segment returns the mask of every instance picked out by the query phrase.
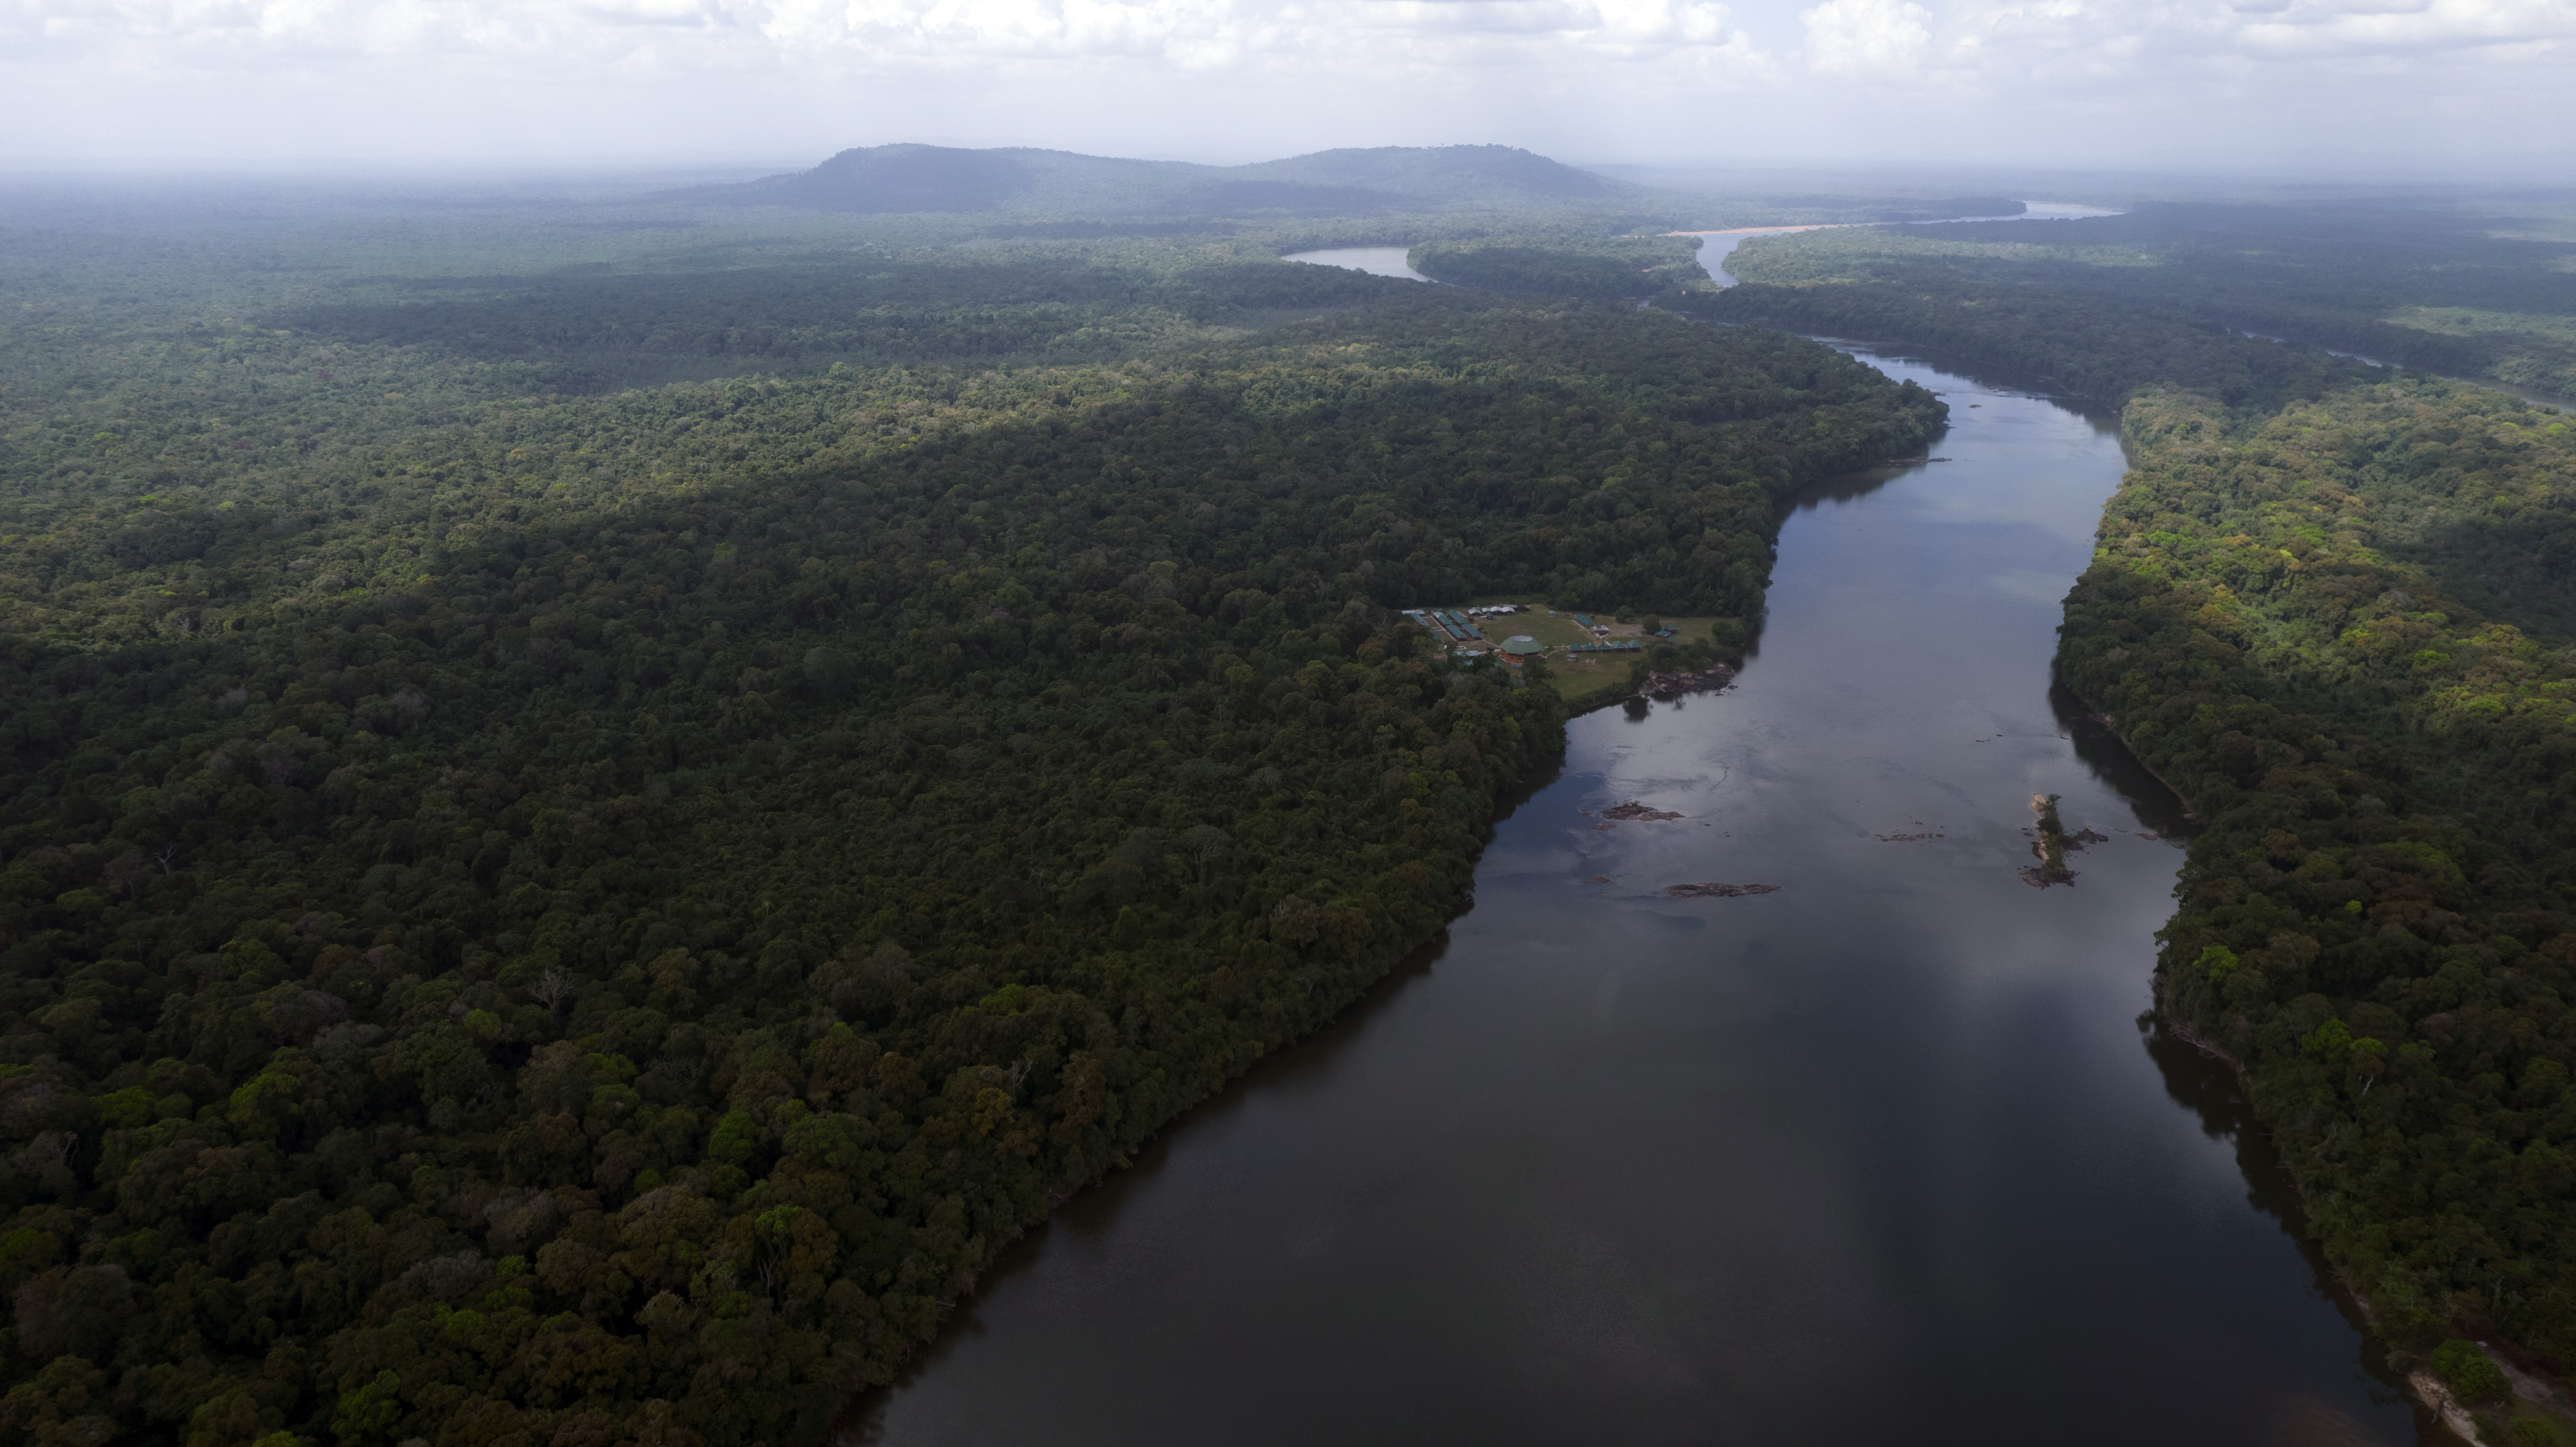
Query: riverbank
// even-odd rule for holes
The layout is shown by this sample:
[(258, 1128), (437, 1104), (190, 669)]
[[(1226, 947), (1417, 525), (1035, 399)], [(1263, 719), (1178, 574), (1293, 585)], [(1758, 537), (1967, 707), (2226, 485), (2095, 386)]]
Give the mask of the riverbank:
[(1568, 719), (1616, 707), (1634, 709), (1690, 696), (1722, 693), (1736, 682), (1738, 665), (1716, 661), (1701, 668), (1670, 671), (1648, 671), (1642, 681), (1634, 676), (1635, 665), (1630, 665), (1632, 675), (1620, 685), (1599, 687), (1566, 702)]
[[(1570, 724), (1562, 770), (1496, 823), (1466, 912), (1441, 944), (1316, 1037), (1272, 1055), (999, 1261), (914, 1376), (863, 1423), (877, 1440), (1173, 1447), (1219, 1437), (1251, 1447), (1599, 1437), (1663, 1447), (1727, 1435), (1843, 1447), (1919, 1435), (1928, 1404), (2005, 1441), (2051, 1441), (2071, 1419), (2113, 1447), (2266, 1445), (2292, 1407), (2356, 1440), (2404, 1441), (2412, 1417), (2352, 1369), (2358, 1340), (2238, 1170), (2235, 1144), (2139, 1044), (2136, 1023), (2180, 854), (2149, 837), (2178, 827), (2161, 793), (2096, 765), (2061, 723), (2048, 686), (2058, 595), (2089, 558), (2091, 530), (2122, 466), (2115, 440), (2081, 416), (2008, 395), (1959, 418), (1946, 467), (1823, 484), (1785, 506), (1760, 646), (1724, 696), (1589, 713)], [(2033, 787), (2062, 794), (2068, 820), (2129, 825), (2088, 850), (2078, 887), (2031, 892), (2014, 879)], [(1880, 367), (1954, 392), (1974, 384), (1881, 358)], [(1710, 899), (1669, 893), (1708, 882), (1779, 888)], [(1628, 802), (1675, 819), (1593, 827)], [(1940, 835), (1900, 847), (1872, 834)]]
[[(1483, 637), (1461, 646), (1489, 654), (1511, 638), (1526, 636), (1547, 650), (1538, 656), (1548, 683), (1565, 703), (1569, 717), (1622, 702), (1640, 692), (1639, 668), (1665, 647), (1713, 660), (1707, 665), (1731, 671), (1740, 663), (1740, 642), (1746, 629), (1743, 619), (1711, 616), (1671, 616), (1637, 613), (1592, 615), (1548, 607), (1543, 601), (1520, 595), (1481, 596), (1459, 606), (1460, 610), (1506, 605), (1520, 611), (1471, 619)], [(1571, 650), (1629, 643), (1635, 649), (1582, 653)], [(1436, 634), (1446, 643), (1456, 642), (1444, 632)]]
[(2148, 762), (2112, 715), (2097, 708), (2062, 677), (2059, 682), (2071, 696), (2084, 704), (2088, 716), (2116, 740), (2137, 766), (2170, 792), (2181, 805), (2183, 819), (2198, 821), (2199, 811), (2188, 796)]
[[(1761, 248), (1746, 257), (1742, 278), (1714, 265), (1744, 238), (1729, 238), (1707, 268), (1726, 299), (1715, 312), (1727, 319), (1766, 320), (1787, 329), (1895, 337), (2057, 375), (2070, 387), (2114, 404), (2141, 378), (2200, 369), (2183, 354), (2212, 352), (2219, 337), (2249, 337), (2371, 366), (2397, 368), (2496, 390), (2537, 406), (2568, 411), (2567, 370), (2545, 282), (2530, 297), (2533, 314), (2480, 313), (2487, 326), (2470, 332), (2409, 325), (2356, 299), (2341, 307), (2279, 302), (2274, 286), (2217, 280), (2237, 263), (2267, 267), (2291, 266), (2289, 255), (2223, 244), (2212, 253), (2139, 251), (2135, 235), (2117, 230), (2067, 240), (2072, 255), (2097, 258), (2096, 276), (2085, 281), (2050, 275), (1993, 227), (1974, 228), (1956, 245), (1924, 245), (1924, 236), (1861, 236), (1859, 228), (1833, 227), (1837, 235)], [(2298, 264), (2338, 275), (2350, 262), (2302, 253)], [(2103, 322), (2120, 329), (2126, 344), (2113, 349), (2089, 344)], [(2147, 274), (2181, 273), (2168, 282), (2135, 282)]]
[[(2428, 1370), (2390, 1371), (2423, 1414), (2418, 1427), (2437, 1427), (2467, 1447), (2523, 1447), (2523, 1444), (2494, 1441), (2480, 1431), (2477, 1416)], [(2240, 1094), (2251, 1100), (2255, 1080), (2240, 1060), (2196, 1030), (2172, 999), (2170, 971), (2160, 962), (2154, 980), (2155, 1019), (2160, 1027), (2227, 1071)], [(2347, 1265), (2321, 1257), (2322, 1273), (2335, 1299), (2377, 1338), (2380, 1334), (2376, 1312), (2366, 1292)], [(2304, 1182), (2282, 1164), (2280, 1174), (2296, 1203), (2296, 1218), (2287, 1222), (2301, 1237), (2315, 1241), (2316, 1204)], [(2556, 1396), (2555, 1390), (2504, 1363), (2518, 1396), (2539, 1405)], [(2551, 1412), (2552, 1419), (2576, 1427), (2562, 1412)], [(2268, 1143), (2272, 1141), (2270, 1130), (2256, 1122)], [(2274, 1142), (2270, 1152), (2278, 1162), (2279, 1148)]]
[[(2430, 1420), (2468, 1447), (2523, 1447), (2522, 1443), (2482, 1429), (2479, 1411), (2463, 1401), (2430, 1370), (2417, 1366), (2392, 1373)], [(2558, 1442), (2562, 1434), (2576, 1434), (2576, 1413), (2562, 1388), (2548, 1378), (2525, 1370), (2511, 1358), (2491, 1358), (2509, 1381), (2513, 1394), (2503, 1415), (2488, 1412), (2489, 1420), (2500, 1424), (2527, 1417), (2546, 1423), (2552, 1435), (2543, 1440)], [(2243, 1061), (2193, 1027), (2187, 1012), (2174, 997), (2171, 961), (2160, 962), (2155, 974), (2156, 1017), (2164, 1029), (2224, 1068), (2249, 1101), (2255, 1096), (2256, 1077)], [(2337, 1299), (2378, 1338), (2385, 1339), (2371, 1296), (2348, 1262), (2320, 1254)], [(2314, 1225), (2319, 1211), (2310, 1185), (2284, 1163), (2281, 1175), (2298, 1203), (2295, 1229), (2305, 1238), (2323, 1242)], [(2273, 1132), (2257, 1120), (2268, 1141)]]
[[(2209, 816), (2160, 970), (2161, 1007), (2233, 1064), (2279, 1148), (2323, 1251), (2401, 1365), (2457, 1338), (2545, 1362), (2569, 1327), (2549, 1302), (2558, 1271), (2542, 1252), (2495, 1248), (2472, 1271), (2396, 1229), (2422, 1213), (2420, 1186), (2379, 1169), (2385, 1151), (2450, 1172), (2503, 1147), (2516, 1130), (2469, 1081), (2477, 1071), (2565, 1068), (2545, 1045), (2472, 1056), (2419, 985), (2435, 967), (2466, 966), (2456, 1009), (2500, 1008), (2521, 972), (2509, 962), (2552, 946), (2552, 932), (2519, 932), (2511, 922), (2558, 903), (2547, 888), (2491, 872), (2448, 893), (2438, 922), (2402, 905), (2422, 871), (2380, 874), (2373, 863), (2397, 849), (2446, 872), (2486, 858), (2544, 858), (2559, 848), (2534, 807), (2513, 815), (2488, 800), (2518, 786), (2515, 761), (2567, 728), (2562, 714), (2482, 699), (2498, 682), (2444, 685), (2399, 678), (2362, 649), (2375, 630), (2438, 616), (2417, 657), (2443, 657), (2446, 637), (2511, 639), (2503, 657), (2545, 673), (2510, 688), (2549, 686), (2556, 658), (2463, 605), (2432, 571), (2392, 560), (2362, 518), (2426, 506), (2375, 458), (2459, 417), (2499, 415), (2474, 393), (2415, 382), (2400, 390), (2359, 379), (2317, 397), (2290, 397), (2273, 418), (2152, 391), (2130, 403), (2125, 430), (2138, 448), (2137, 467), (2104, 519), (2102, 557), (2070, 593), (2059, 668), (2068, 686), (2102, 717), (2157, 717), (2157, 744), (2141, 765), (2190, 784)], [(2294, 431), (2314, 453), (2268, 485), (2339, 509), (2347, 520), (2328, 547), (2288, 551), (2298, 539), (2271, 525), (2232, 460)], [(2444, 1209), (2459, 1231), (2495, 1232), (2567, 1213), (2526, 1181), (2484, 1170), (2478, 1200)], [(2260, 580), (2226, 571), (2205, 548), (2221, 538), (2289, 561)], [(2320, 637), (2311, 610), (2348, 587), (2361, 602)], [(2322, 695), (2300, 683), (2323, 670), (2380, 691)], [(2485, 491), (2473, 464), (2441, 496), (2475, 498)], [(2183, 679), (2168, 667), (2194, 651), (2217, 664)], [(2385, 1144), (2359, 1154), (2335, 1142), (2358, 1136)], [(2451, 1410), (2417, 1385), (2429, 1410)]]

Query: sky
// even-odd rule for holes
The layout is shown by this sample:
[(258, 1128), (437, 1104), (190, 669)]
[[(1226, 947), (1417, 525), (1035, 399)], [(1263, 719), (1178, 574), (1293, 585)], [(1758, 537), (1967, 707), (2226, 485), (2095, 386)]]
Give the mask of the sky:
[(907, 140), (1237, 162), (1347, 145), (1506, 143), (1582, 164), (2150, 167), (2435, 177), (2463, 168), (2576, 185), (2576, 0), (1310, 0), (0, 0), (0, 167), (656, 166), (785, 168), (852, 146)]

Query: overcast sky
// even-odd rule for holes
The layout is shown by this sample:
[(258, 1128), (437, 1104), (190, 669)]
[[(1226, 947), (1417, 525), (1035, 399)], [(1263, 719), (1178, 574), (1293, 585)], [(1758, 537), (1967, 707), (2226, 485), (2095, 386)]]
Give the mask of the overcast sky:
[(2576, 184), (2576, 0), (1338, 0), (33, 0), (0, 0), (0, 167), (115, 162), (808, 163), (842, 147), (912, 139), (1236, 162), (1343, 145), (1505, 142), (1574, 161), (1729, 164), (1920, 161), (2098, 166), (2371, 166), (2417, 175), (2454, 157), (2531, 156), (2534, 184)]

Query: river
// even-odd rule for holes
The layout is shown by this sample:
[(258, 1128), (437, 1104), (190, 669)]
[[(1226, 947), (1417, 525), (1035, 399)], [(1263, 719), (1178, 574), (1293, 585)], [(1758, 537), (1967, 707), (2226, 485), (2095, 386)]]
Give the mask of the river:
[(1380, 246), (1375, 247), (1337, 248), (1288, 254), (1281, 257), (1282, 261), (1341, 267), (1392, 278), (1428, 282), (1432, 279), (1409, 266), (1409, 248), (1405, 246)]
[[(1315, 250), (1284, 255), (1283, 261), (1343, 267), (1386, 277), (1427, 282), (1434, 280), (1409, 266), (1409, 248), (1402, 245)], [(1676, 233), (1698, 235), (1704, 239), (1699, 259), (1720, 286), (1734, 286), (1738, 280), (1722, 268), (1723, 259), (1748, 237), (1830, 227), (1791, 226), (1714, 232)], [(2073, 203), (2029, 201), (2024, 212), (2012, 216), (1951, 218), (1955, 221), (2037, 221), (2070, 220), (2120, 214), (2116, 209)]]
[[(1732, 690), (1576, 719), (1563, 765), (1498, 822), (1469, 913), (1328, 1032), (1274, 1057), (1006, 1254), (902, 1384), (859, 1405), (848, 1440), (894, 1444), (1867, 1443), (2405, 1444), (2424, 1432), (2285, 1220), (2289, 1196), (2227, 1073), (2146, 1024), (2150, 969), (2181, 853), (2179, 805), (2049, 684), (2054, 625), (2124, 459), (2107, 422), (1900, 355), (1859, 353), (1949, 395), (1955, 419), (1941, 458), (1819, 486), (1787, 509), (1760, 646)], [(2067, 827), (2098, 830), (2067, 888), (2025, 884), (2032, 793), (2061, 793)], [(1775, 883), (1758, 898), (1671, 899), (1669, 884)], [(1601, 808), (1633, 799), (1684, 818), (1603, 824)]]
[[(2469, 378), (2446, 374), (2431, 374), (2452, 381), (2507, 393), (2533, 405), (2560, 412), (2576, 412), (2576, 399), (2487, 378)], [(2358, 352), (2320, 346), (2330, 355), (2358, 361), (2372, 368), (2386, 369), (2393, 367), (2406, 370), (2404, 365)], [(2292, 339), (2275, 334), (2239, 329), (2241, 335), (2281, 343), (2297, 345)]]
[[(1723, 262), (1745, 239), (1819, 229), (1842, 229), (1842, 225), (1817, 225), (1745, 228), (1725, 231), (1674, 233), (1702, 237), (1702, 247), (1697, 258), (1720, 287), (1738, 286), (1740, 280), (1724, 269)], [(1950, 218), (1940, 221), (1893, 223), (1907, 225), (1945, 225), (1972, 222), (2014, 221), (2033, 222), (2079, 220), (2123, 214), (2117, 209), (2076, 203), (2025, 201), (2025, 211), (2011, 216)], [(1327, 253), (1312, 253), (1319, 257)]]

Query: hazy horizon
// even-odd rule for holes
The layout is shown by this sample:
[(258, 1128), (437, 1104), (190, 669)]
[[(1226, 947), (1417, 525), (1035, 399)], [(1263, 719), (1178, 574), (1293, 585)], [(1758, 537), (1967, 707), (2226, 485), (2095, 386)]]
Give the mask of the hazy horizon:
[(2438, 179), (2458, 169), (2560, 182), (2571, 157), (2566, 46), (2576, 34), (2576, 0), (2207, 0), (2178, 6), (2099, 0), (1711, 4), (1696, 0), (1335, 0), (1325, 4), (862, 0), (640, 0), (538, 5), (30, 0), (0, 15), (0, 70), (13, 97), (0, 116), (9, 170), (788, 168), (873, 143), (1022, 146), (1227, 164), (1346, 146), (1504, 143), (1587, 165), (1711, 166), (1922, 165)]
[[(1757, 195), (1817, 191), (1880, 195), (1945, 192), (2008, 195), (2031, 201), (2280, 200), (2384, 196), (2576, 191), (2576, 157), (2534, 155), (2378, 157), (2316, 153), (2264, 162), (2077, 167), (2039, 162), (1905, 163), (1870, 157), (1779, 158), (1756, 163), (1687, 156), (1650, 159), (1566, 154), (1525, 147), (1551, 160), (1651, 187), (1714, 194)], [(732, 183), (806, 171), (843, 150), (906, 143), (973, 149), (1036, 149), (1116, 159), (1232, 166), (1359, 147), (1317, 147), (1207, 156), (968, 139), (891, 136), (818, 146), (802, 154), (712, 158), (629, 156), (569, 157), (538, 162), (522, 158), (164, 157), (0, 158), (0, 182), (17, 188), (239, 185), (402, 191), (497, 187), (541, 197), (590, 191), (593, 202), (643, 197), (666, 189)], [(1424, 146), (1505, 144), (1471, 136)]]

